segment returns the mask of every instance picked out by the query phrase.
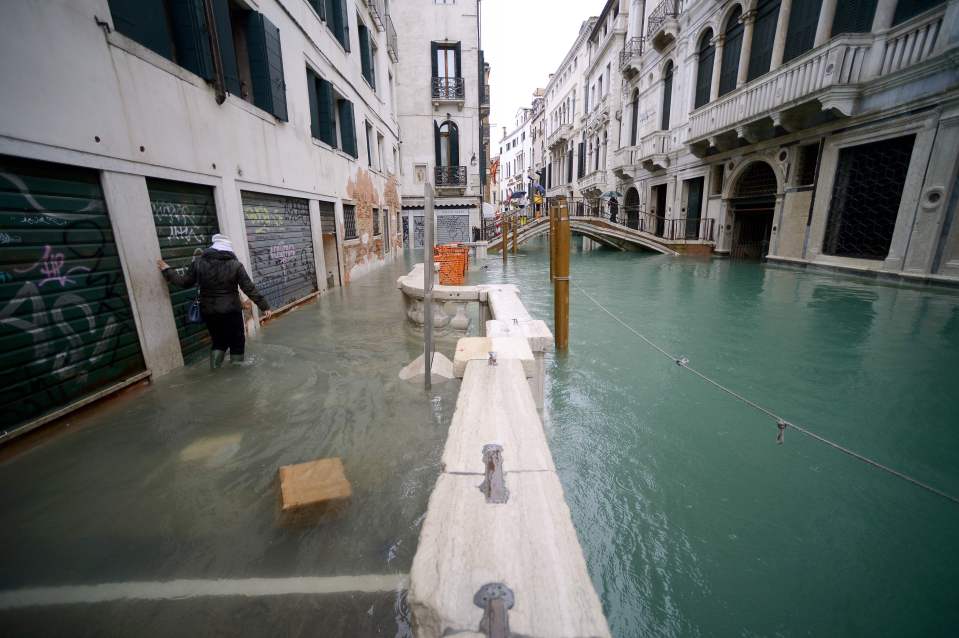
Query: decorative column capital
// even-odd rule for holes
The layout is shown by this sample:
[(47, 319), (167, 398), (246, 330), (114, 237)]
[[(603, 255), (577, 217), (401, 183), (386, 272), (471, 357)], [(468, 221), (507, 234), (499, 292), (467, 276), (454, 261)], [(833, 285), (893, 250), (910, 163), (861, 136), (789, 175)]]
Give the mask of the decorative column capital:
[(745, 26), (754, 23), (758, 12), (756, 9), (751, 9), (741, 15), (739, 22)]

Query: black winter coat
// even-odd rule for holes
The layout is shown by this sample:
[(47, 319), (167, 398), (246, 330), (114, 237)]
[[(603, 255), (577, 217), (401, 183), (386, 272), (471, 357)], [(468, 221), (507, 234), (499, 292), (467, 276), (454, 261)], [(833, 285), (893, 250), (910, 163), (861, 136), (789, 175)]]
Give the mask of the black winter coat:
[(179, 287), (186, 288), (198, 285), (200, 289), (200, 311), (205, 316), (234, 312), (242, 309), (237, 289), (238, 286), (263, 312), (271, 307), (254, 285), (243, 266), (232, 252), (216, 250), (209, 248), (193, 261), (186, 273), (182, 275), (170, 267), (161, 272), (167, 281)]

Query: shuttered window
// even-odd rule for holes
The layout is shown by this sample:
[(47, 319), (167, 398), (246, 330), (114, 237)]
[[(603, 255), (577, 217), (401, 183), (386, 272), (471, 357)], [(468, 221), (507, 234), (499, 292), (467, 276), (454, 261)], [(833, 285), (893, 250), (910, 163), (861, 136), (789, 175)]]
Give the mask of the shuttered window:
[(578, 162), (577, 177), (582, 178), (585, 174), (586, 163), (585, 142), (580, 142), (578, 145)]
[(667, 64), (664, 74), (663, 83), (663, 97), (661, 119), (661, 129), (665, 131), (669, 131), (670, 125), (671, 101), (673, 85), (673, 64), (670, 60)]
[(842, 0), (837, 5), (831, 32), (832, 36), (844, 33), (863, 33), (870, 32), (876, 9), (878, 0)]
[(722, 57), (719, 90), (719, 96), (727, 94), (736, 88), (743, 36), (743, 25), (739, 22), (741, 15), (741, 9), (737, 7), (729, 18), (725, 31), (725, 40)]
[(780, 0), (760, 0), (757, 6), (757, 12), (752, 39), (747, 77), (747, 82), (755, 79), (768, 72), (770, 68), (771, 59), (780, 7)]
[[(697, 73), (694, 108), (698, 108), (708, 103), (710, 99), (711, 91), (711, 85), (715, 54), (715, 47), (712, 42), (713, 38), (713, 31), (707, 30), (701, 38), (698, 53)], [(634, 143), (635, 145), (635, 133), (634, 135)]]
[(341, 141), (341, 150), (355, 158), (358, 157), (353, 105), (349, 100), (343, 99), (336, 100), (338, 113)]
[(328, 27), (336, 39), (348, 53), (350, 50), (349, 23), (346, 0), (325, 0), (325, 18)]
[(358, 34), (360, 47), (361, 69), (362, 74), (367, 83), (375, 90), (375, 80), (374, 57), (370, 31), (364, 24), (358, 21)]
[(279, 119), (284, 121), (288, 120), (287, 108), (280, 36), (279, 30), (260, 13), (251, 13), (248, 20), (247, 39), (250, 71), (253, 88), (253, 104), (271, 113)]
[(213, 79), (213, 69), (203, 0), (108, 0), (116, 30), (205, 79)]
[(380, 210), (377, 208), (372, 208), (372, 215), (373, 235), (378, 237), (381, 233), (380, 226)]
[(783, 60), (787, 62), (812, 49), (814, 42), (823, 0), (804, 0), (800, 2), (794, 2), (791, 9), (785, 46)]
[(935, 7), (945, 4), (945, 0), (899, 0), (896, 6), (893, 22), (893, 25), (897, 25), (918, 15)]

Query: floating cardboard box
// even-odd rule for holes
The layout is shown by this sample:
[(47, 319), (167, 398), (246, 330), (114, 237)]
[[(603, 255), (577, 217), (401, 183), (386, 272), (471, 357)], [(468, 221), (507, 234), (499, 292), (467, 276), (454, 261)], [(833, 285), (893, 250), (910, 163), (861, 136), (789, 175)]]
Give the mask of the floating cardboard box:
[(336, 457), (281, 467), (279, 473), (281, 504), (280, 518), (283, 525), (299, 525), (317, 522), (322, 518), (342, 510), (349, 502), (352, 492), (351, 486), (345, 475), (344, 467), (340, 458)]

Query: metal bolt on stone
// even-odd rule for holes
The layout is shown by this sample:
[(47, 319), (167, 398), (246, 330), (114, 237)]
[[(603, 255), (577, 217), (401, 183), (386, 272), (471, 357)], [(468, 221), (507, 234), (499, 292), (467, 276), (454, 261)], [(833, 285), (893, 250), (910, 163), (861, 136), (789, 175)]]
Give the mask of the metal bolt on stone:
[(480, 588), (474, 596), (474, 604), (485, 611), (479, 627), (480, 632), (491, 638), (509, 638), (510, 632), (508, 618), (508, 610), (514, 606), (515, 598), (513, 591), (503, 583), (487, 583)]
[(486, 497), (486, 503), (501, 504), (508, 502), (509, 492), (505, 483), (502, 454), (503, 450), (502, 446), (498, 444), (486, 444), (482, 450), (482, 456), (485, 467), (485, 477), (483, 482), (479, 487)]

